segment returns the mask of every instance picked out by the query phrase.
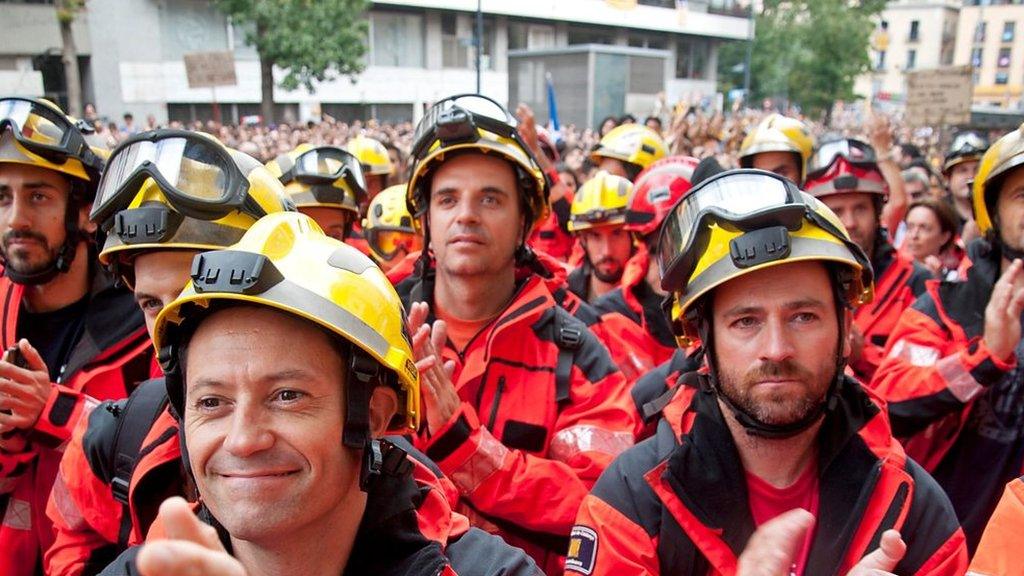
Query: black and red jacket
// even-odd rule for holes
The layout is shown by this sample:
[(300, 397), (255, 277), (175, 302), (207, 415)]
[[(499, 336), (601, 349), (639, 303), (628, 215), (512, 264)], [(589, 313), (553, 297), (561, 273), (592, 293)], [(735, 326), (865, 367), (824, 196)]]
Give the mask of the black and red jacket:
[[(745, 474), (733, 439), (711, 388), (692, 373), (684, 376), (676, 398), (667, 408), (656, 435), (619, 456), (600, 479), (580, 509), (570, 545), (566, 573), (594, 575), (645, 574), (688, 575), (735, 574), (738, 558), (756, 528), (748, 503)], [(899, 444), (890, 435), (887, 417), (876, 399), (848, 377), (841, 386), (836, 407), (828, 413), (819, 433), (819, 514), (804, 574), (846, 574), (858, 560), (877, 547), (882, 533), (889, 528), (899, 529), (908, 546), (907, 554), (894, 572), (905, 575), (960, 576), (967, 567), (967, 553), (963, 535), (950, 504), (934, 481), (915, 463), (907, 458)]]
[[(154, 365), (153, 352), (142, 315), (130, 292), (114, 286), (112, 278), (98, 268), (94, 273), (81, 333), (73, 344), (62, 371), (61, 381), (52, 386), (50, 396), (34, 428), (30, 431), (26, 448), (18, 453), (0, 451), (0, 501), (6, 500), (5, 520), (0, 527), (0, 558), (11, 559), (0, 572), (6, 576), (34, 575), (43, 553), (53, 542), (52, 526), (46, 515), (46, 506), (63, 451), (63, 445), (70, 439), (78, 421), (98, 401), (125, 397), (137, 383), (148, 378)], [(4, 276), (0, 280), (0, 304), (4, 313), (0, 326), (0, 345), (5, 349), (17, 343), (16, 329), (25, 288)]]
[(1024, 472), (1024, 376), (1019, 367), (1017, 354), (1008, 364), (990, 354), (983, 338), (985, 310), (1000, 272), (1001, 256), (981, 239), (970, 245), (973, 263), (964, 282), (929, 281), (926, 294), (905, 311), (891, 335), (884, 360), (870, 385), (887, 401), (894, 433), (903, 440), (908, 453), (931, 473), (951, 498), (973, 550), (1007, 482)]
[[(444, 492), (438, 488), (436, 474), (416, 458), (402, 457), (398, 466), (381, 474), (368, 490), (366, 506), (344, 574), (369, 574), (387, 576), (534, 576), (540, 575), (539, 568), (520, 550), (509, 546), (500, 539), (470, 527), (465, 517), (453, 512)], [(140, 547), (133, 545), (116, 558), (101, 574), (105, 576), (135, 576), (140, 574), (135, 564), (135, 558)], [(198, 506), (197, 514), (202, 520), (214, 526), (226, 551), (231, 552), (230, 536), (216, 521), (205, 507)], [(149, 535), (152, 539), (166, 537), (162, 525), (154, 523)], [(323, 534), (324, 545), (330, 546), (331, 534)], [(385, 462), (395, 462), (386, 457)]]

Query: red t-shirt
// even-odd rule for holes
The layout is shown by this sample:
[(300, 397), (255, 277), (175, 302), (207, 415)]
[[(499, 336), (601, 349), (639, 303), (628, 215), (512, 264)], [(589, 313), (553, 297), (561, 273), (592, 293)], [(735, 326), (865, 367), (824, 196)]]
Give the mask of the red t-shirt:
[[(806, 510), (816, 517), (818, 512), (819, 497), (817, 467), (811, 464), (791, 486), (784, 488), (777, 488), (754, 475), (747, 472), (746, 476), (750, 507), (755, 524), (758, 526), (792, 509), (801, 508)], [(814, 524), (808, 531), (803, 545), (796, 557), (791, 572), (794, 576), (803, 574), (814, 533)]]

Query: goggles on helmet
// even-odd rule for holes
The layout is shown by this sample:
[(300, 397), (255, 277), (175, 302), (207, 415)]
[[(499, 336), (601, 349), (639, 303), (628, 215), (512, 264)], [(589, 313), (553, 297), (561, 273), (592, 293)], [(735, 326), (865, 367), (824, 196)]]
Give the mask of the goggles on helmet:
[(128, 207), (146, 178), (152, 178), (173, 207), (183, 214), (197, 219), (212, 220), (220, 219), (234, 211), (240, 211), (257, 219), (267, 214), (265, 210), (248, 195), (249, 182), (226, 148), (211, 140), (195, 133), (179, 130), (162, 130), (158, 132), (146, 132), (128, 139), (114, 150), (110, 157), (99, 187), (90, 217), (95, 222), (103, 223), (113, 214)]
[(525, 151), (529, 153), (529, 148), (521, 141), (517, 129), (517, 121), (505, 108), (490, 98), (475, 94), (463, 94), (449, 97), (435, 103), (420, 121), (414, 134), (412, 152), (413, 158), (422, 158), (435, 142), (440, 141), (442, 146), (465, 142), (473, 142), (480, 138), (477, 129), (483, 129), (503, 137), (513, 139)]
[(988, 143), (980, 136), (973, 132), (964, 132), (955, 136), (950, 147), (950, 155), (962, 156), (967, 155), (984, 153), (988, 147)]
[[(787, 179), (770, 172), (759, 170), (745, 170), (741, 173), (725, 172), (708, 179), (690, 191), (669, 213), (663, 225), (659, 242), (658, 258), (662, 277), (661, 285), (664, 290), (683, 291), (708, 245), (712, 225), (738, 232), (751, 232), (761, 230), (770, 235), (781, 227), (793, 232), (800, 229), (805, 219), (831, 234), (848, 246), (855, 255), (861, 251), (844, 234), (809, 205), (795, 184)], [(785, 238), (776, 243), (777, 251), (763, 249), (775, 239), (770, 237), (751, 239), (762, 244), (758, 250), (745, 250), (743, 237), (732, 240), (730, 247), (732, 258), (737, 267), (746, 268), (787, 257), (789, 245)]]
[(854, 139), (840, 139), (822, 143), (809, 160), (807, 181), (816, 178), (826, 172), (838, 158), (842, 158), (852, 165), (860, 167), (877, 167), (877, 157), (873, 148), (867, 143)]
[[(349, 152), (333, 146), (322, 146), (308, 150), (296, 157), (292, 166), (281, 175), (280, 179), (283, 184), (293, 180), (313, 186), (313, 193), (317, 200), (323, 202), (342, 202), (341, 191), (329, 186), (341, 178), (357, 197), (358, 202), (365, 196), (366, 184), (365, 179), (358, 159)], [(322, 198), (317, 195), (317, 185), (325, 185), (337, 191), (333, 198)]]
[(103, 160), (92, 151), (79, 128), (65, 116), (52, 108), (34, 100), (14, 97), (0, 98), (0, 134), (10, 126), (14, 139), (27, 150), (56, 164), (62, 164), (69, 158), (79, 159), (86, 166), (98, 172), (103, 169)]
[(621, 217), (621, 223), (624, 223), (627, 210), (626, 206), (610, 209), (593, 209), (581, 214), (572, 214), (569, 219), (574, 223), (581, 223), (598, 224), (609, 223), (609, 221)]
[(414, 232), (402, 230), (372, 228), (374, 229), (364, 229), (364, 236), (369, 246), (374, 253), (385, 261), (392, 261), (402, 249), (407, 253), (417, 250), (417, 243), (419, 236)]

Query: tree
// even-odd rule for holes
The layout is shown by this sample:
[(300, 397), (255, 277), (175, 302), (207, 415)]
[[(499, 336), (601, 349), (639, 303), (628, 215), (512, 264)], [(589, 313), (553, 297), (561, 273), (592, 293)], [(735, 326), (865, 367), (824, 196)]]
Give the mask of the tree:
[(274, 121), (273, 94), (274, 85), (273, 66), (282, 70), (286, 73), (279, 86), (292, 91), (301, 86), (312, 92), (315, 82), (331, 79), (339, 75), (353, 77), (363, 70), (368, 30), (366, 11), (369, 5), (368, 0), (215, 0), (216, 6), (238, 26), (245, 30), (245, 42), (256, 49), (260, 60), (262, 97), (261, 112), (265, 122)]
[(68, 108), (67, 112), (71, 115), (80, 118), (82, 114), (82, 105), (81, 84), (77, 50), (73, 34), (72, 25), (78, 13), (84, 8), (85, 0), (56, 0), (56, 13), (59, 25), (62, 42), (62, 64), (64, 69), (67, 92)]
[[(781, 99), (800, 106), (810, 114), (824, 113), (827, 120), (835, 101), (854, 99), (853, 85), (857, 76), (870, 69), (869, 40), (875, 25), (871, 19), (885, 8), (885, 0), (764, 0), (762, 12), (756, 17), (756, 30), (751, 68), (751, 89), (753, 100), (764, 98)], [(727, 78), (734, 68), (744, 63), (744, 43), (738, 42), (725, 46), (720, 53), (719, 72)]]

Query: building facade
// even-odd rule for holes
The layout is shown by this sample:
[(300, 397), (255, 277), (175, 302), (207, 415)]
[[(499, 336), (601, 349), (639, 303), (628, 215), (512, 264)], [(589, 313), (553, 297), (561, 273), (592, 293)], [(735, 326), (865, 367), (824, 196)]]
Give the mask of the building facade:
[(909, 71), (954, 65), (955, 47), (961, 6), (961, 2), (950, 0), (893, 0), (880, 15), (872, 40), (871, 60), (872, 70), (858, 79), (855, 88), (856, 93), (882, 103), (891, 103), (898, 106), (904, 102), (906, 94), (905, 74)]
[[(236, 121), (243, 116), (258, 113), (260, 94), (259, 64), (254, 50), (243, 43), (244, 33), (204, 0), (90, 0), (75, 26), (77, 42), (86, 62), (83, 73), (85, 101), (94, 103), (102, 116), (117, 117), (128, 111), (140, 118), (152, 113), (159, 121), (210, 118), (212, 101), (219, 102), (225, 121)], [(714, 95), (718, 45), (723, 41), (745, 39), (750, 32), (746, 16), (735, 0), (640, 0), (634, 5), (597, 0), (482, 0), (483, 24), (481, 92), (505, 103), (509, 96), (509, 52), (553, 49), (591, 43), (667, 51), (664, 87), (670, 102), (686, 94)], [(320, 111), (339, 118), (375, 118), (392, 121), (413, 119), (422, 106), (446, 94), (476, 91), (474, 27), (477, 0), (386, 0), (371, 3), (366, 69), (356, 79), (340, 78), (318, 84), (314, 92), (275, 90), (278, 119), (305, 120)], [(59, 54), (60, 44), (52, 0), (0, 0), (8, 30), (19, 30), (23, 22), (53, 22), (44, 34), (27, 32), (0, 44), (0, 81), (6, 67), (27, 69), (39, 54)], [(214, 88), (189, 89), (183, 57), (189, 53), (230, 49), (234, 53), (237, 85)], [(54, 82), (44, 82), (46, 91), (60, 98)]]
[(1024, 6), (1019, 2), (1004, 2), (985, 0), (967, 0), (961, 11), (955, 49), (955, 62), (959, 64), (971, 64), (974, 68), (974, 102), (976, 106), (1014, 110), (1021, 110), (1024, 93)]

